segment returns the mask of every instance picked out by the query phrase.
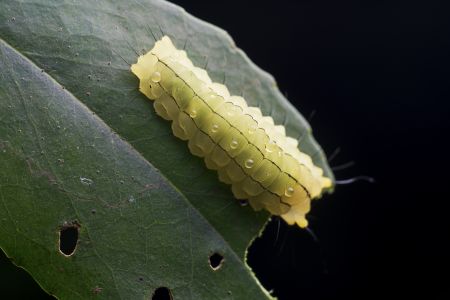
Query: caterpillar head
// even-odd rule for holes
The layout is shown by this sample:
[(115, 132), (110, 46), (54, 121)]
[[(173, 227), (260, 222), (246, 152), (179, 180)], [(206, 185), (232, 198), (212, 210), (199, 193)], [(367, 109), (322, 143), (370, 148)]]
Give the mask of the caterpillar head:
[(153, 100), (159, 97), (158, 94), (158, 89), (159, 87), (156, 83), (161, 79), (161, 75), (157, 68), (157, 57), (151, 53), (146, 53), (148, 54), (139, 56), (137, 63), (132, 65), (131, 68), (132, 72), (139, 78), (140, 82), (139, 88), (141, 92), (149, 98)]

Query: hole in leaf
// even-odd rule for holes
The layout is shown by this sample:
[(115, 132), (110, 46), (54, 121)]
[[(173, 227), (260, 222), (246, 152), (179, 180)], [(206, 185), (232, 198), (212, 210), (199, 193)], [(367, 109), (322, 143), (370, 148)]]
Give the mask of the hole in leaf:
[(219, 269), (222, 265), (224, 260), (224, 258), (221, 254), (217, 253), (213, 253), (209, 258), (209, 261), (211, 268), (215, 271)]
[(72, 256), (75, 251), (77, 245), (79, 233), (79, 229), (80, 225), (76, 222), (71, 224), (66, 224), (60, 229), (59, 242), (59, 248), (61, 253), (67, 256)]
[(172, 295), (170, 291), (167, 287), (158, 287), (154, 292), (152, 298), (152, 300), (171, 300), (173, 299)]

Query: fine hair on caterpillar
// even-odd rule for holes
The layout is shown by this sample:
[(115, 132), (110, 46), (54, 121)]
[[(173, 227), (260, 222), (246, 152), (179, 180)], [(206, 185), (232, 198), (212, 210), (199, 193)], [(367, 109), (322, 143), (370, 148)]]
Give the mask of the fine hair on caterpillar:
[(307, 227), (305, 215), (309, 212), (311, 200), (320, 197), (325, 190), (332, 188), (333, 180), (325, 175), (323, 170), (313, 163), (311, 156), (299, 150), (297, 140), (287, 136), (284, 125), (275, 125), (271, 116), (263, 116), (259, 108), (249, 106), (243, 97), (230, 95), (226, 86), (212, 81), (206, 70), (194, 66), (185, 51), (175, 48), (169, 37), (163, 36), (148, 53), (139, 56), (137, 63), (132, 65), (131, 70), (139, 79), (139, 90), (153, 102), (156, 113), (163, 118), (172, 122), (172, 130), (175, 136), (188, 142), (188, 148), (192, 154), (203, 158), (207, 167), (218, 172), (219, 180), (230, 185), (236, 199), (247, 200), (251, 207), (256, 210), (264, 209), (275, 215), (279, 215), (289, 224), (296, 224), (301, 227)]
[[(333, 182), (337, 185), (346, 185), (354, 183), (360, 181), (364, 181), (369, 183), (373, 183), (376, 181), (373, 177), (361, 175), (362, 176), (357, 176), (347, 179), (336, 180)], [(332, 167), (331, 168), (334, 172), (347, 169), (355, 165), (355, 161), (350, 161), (345, 163)], [(333, 153), (329, 156), (328, 160), (329, 164), (331, 161), (335, 159), (340, 152), (340, 147), (337, 147)]]

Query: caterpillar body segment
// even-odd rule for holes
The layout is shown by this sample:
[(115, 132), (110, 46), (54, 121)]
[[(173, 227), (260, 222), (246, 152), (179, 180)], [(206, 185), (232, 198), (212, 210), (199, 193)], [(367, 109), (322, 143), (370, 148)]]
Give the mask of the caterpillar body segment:
[(230, 95), (226, 86), (212, 82), (205, 70), (194, 66), (185, 51), (176, 49), (169, 38), (165, 35), (148, 53), (139, 57), (137, 63), (132, 65), (131, 70), (140, 80), (139, 87), (141, 92), (154, 102), (156, 113), (165, 119), (172, 121), (172, 130), (175, 136), (188, 142), (189, 149), (192, 154), (203, 158), (207, 167), (217, 171), (221, 181), (231, 185), (234, 196), (238, 199), (247, 199), (254, 210), (267, 209), (271, 214), (280, 216), (289, 224), (296, 224), (302, 228), (308, 225), (305, 215), (309, 212), (311, 199), (320, 197), (324, 189), (330, 188), (333, 183), (331, 179), (324, 176), (322, 169), (314, 165), (310, 156), (299, 150), (297, 140), (287, 137), (284, 126), (276, 125), (270, 116), (263, 116), (259, 108), (249, 107), (244, 98)]

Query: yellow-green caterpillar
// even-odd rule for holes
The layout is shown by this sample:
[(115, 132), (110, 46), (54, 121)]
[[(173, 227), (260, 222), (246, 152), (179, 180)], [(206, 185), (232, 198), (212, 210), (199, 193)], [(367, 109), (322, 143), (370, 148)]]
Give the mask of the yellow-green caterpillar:
[(207, 168), (217, 170), (221, 181), (231, 185), (234, 196), (238, 199), (247, 199), (254, 210), (267, 209), (271, 214), (280, 216), (289, 224), (296, 224), (305, 228), (308, 223), (305, 216), (310, 209), (311, 199), (318, 198), (324, 190), (332, 186), (332, 180), (323, 175), (323, 170), (313, 164), (311, 157), (297, 149), (298, 141), (286, 135), (284, 126), (275, 125), (271, 116), (263, 116), (259, 108), (248, 106), (244, 98), (230, 95), (226, 86), (212, 82), (205, 70), (194, 66), (185, 51), (176, 49), (169, 38), (165, 35), (148, 53), (139, 57), (137, 63), (131, 66), (131, 70), (140, 80), (140, 91), (154, 102), (154, 107), (158, 115), (172, 122), (172, 129), (175, 136), (183, 140), (188, 140), (188, 146), (192, 154), (204, 158)]

